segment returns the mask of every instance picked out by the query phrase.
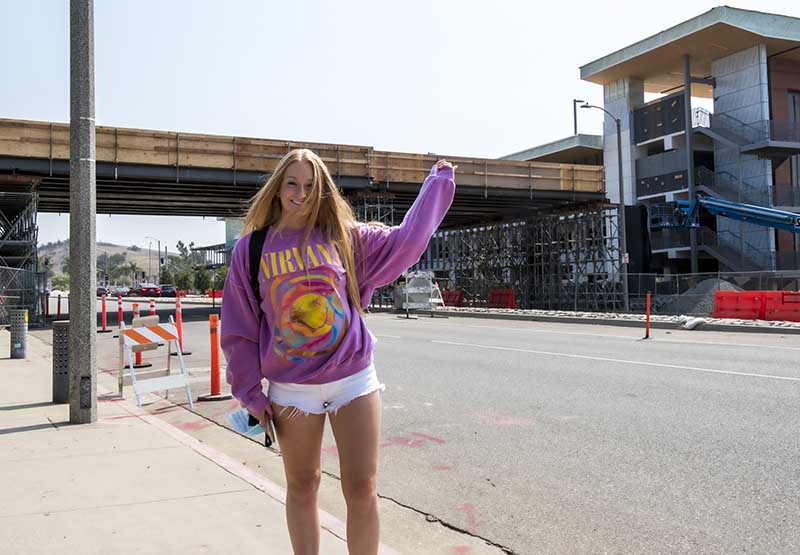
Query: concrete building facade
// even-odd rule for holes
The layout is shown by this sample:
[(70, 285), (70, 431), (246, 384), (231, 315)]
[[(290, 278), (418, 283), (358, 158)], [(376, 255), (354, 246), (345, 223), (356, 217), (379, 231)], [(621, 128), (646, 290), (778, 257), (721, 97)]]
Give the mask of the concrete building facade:
[[(800, 213), (800, 19), (726, 7), (717, 8), (581, 67), (581, 77), (604, 87), (604, 108), (621, 121), (622, 159), (626, 206), (645, 205), (653, 223), (669, 203), (702, 195)], [(800, 269), (800, 234), (708, 215), (701, 215), (698, 229), (665, 229), (654, 225), (650, 229), (651, 256), (647, 266), (662, 272), (788, 270)], [(606, 115), (604, 129), (604, 151), (607, 197), (613, 202), (619, 202), (616, 127), (613, 118)], [(711, 99), (712, 110), (692, 106), (699, 98)]]

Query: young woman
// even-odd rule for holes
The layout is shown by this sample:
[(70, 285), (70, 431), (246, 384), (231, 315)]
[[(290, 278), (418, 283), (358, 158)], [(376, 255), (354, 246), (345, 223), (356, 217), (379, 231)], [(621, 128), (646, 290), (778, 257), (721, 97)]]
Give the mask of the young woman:
[[(376, 480), (382, 407), (379, 392), (385, 388), (378, 379), (373, 361), (374, 338), (365, 325), (363, 314), (375, 288), (391, 283), (417, 261), (450, 207), (455, 192), (454, 167), (442, 159), (434, 165), (417, 198), (401, 225), (390, 227), (357, 223), (350, 207), (340, 193), (322, 159), (306, 149), (291, 151), (281, 160), (268, 182), (254, 197), (244, 222), (244, 233), (234, 248), (223, 297), (221, 344), (228, 362), (227, 375), (234, 396), (266, 427), (266, 418), (273, 419), (284, 465), (287, 484), (286, 519), (295, 555), (318, 554), (320, 534), (317, 495), (320, 479), (320, 454), (326, 413), (330, 421), (339, 456), (342, 489), (347, 507), (347, 540), (350, 554), (377, 554), (379, 539)], [(251, 282), (249, 244), (254, 231), (268, 228), (258, 267), (259, 306)], [(269, 381), (266, 395), (262, 388), (263, 379)]]

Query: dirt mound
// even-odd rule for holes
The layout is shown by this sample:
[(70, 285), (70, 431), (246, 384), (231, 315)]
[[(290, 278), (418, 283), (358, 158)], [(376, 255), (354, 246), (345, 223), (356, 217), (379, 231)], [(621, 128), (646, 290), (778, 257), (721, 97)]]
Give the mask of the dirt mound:
[(671, 301), (665, 304), (662, 311), (674, 314), (701, 315), (711, 315), (714, 307), (715, 291), (742, 291), (742, 289), (733, 283), (721, 279), (711, 278), (703, 281), (694, 287), (672, 298)]

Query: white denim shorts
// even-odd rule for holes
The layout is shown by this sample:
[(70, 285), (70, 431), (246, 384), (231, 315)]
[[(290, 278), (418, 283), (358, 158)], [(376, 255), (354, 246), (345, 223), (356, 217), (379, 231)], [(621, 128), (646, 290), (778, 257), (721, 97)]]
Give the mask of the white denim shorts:
[[(353, 400), (376, 391), (384, 391), (386, 386), (378, 380), (374, 364), (371, 363), (368, 367), (346, 378), (323, 384), (298, 384), (269, 382), (268, 395), (271, 401), (284, 407), (284, 411), (291, 408), (290, 418), (300, 413), (323, 414), (327, 412), (334, 413)], [(277, 417), (283, 416), (278, 413)]]

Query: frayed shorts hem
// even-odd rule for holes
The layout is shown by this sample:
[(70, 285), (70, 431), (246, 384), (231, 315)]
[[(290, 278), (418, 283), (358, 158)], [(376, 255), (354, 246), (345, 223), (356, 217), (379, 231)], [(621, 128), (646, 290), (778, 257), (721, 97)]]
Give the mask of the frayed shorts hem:
[(370, 364), (367, 368), (345, 378), (325, 384), (304, 384), (270, 383), (268, 393), (270, 400), (283, 408), (276, 418), (282, 418), (286, 411), (290, 411), (289, 419), (299, 415), (315, 414), (320, 415), (328, 413), (336, 414), (338, 410), (360, 397), (368, 395), (376, 391), (384, 391), (386, 386), (378, 380), (374, 364)]

